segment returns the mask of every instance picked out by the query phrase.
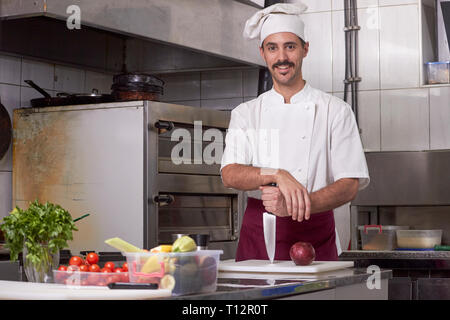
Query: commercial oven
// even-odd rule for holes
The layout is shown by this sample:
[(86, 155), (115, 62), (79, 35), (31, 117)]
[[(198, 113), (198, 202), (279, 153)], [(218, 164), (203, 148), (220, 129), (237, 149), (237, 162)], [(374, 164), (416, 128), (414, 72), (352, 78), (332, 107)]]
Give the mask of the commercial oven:
[(68, 247), (75, 252), (88, 250), (103, 251), (116, 251), (103, 242), (108, 238), (119, 237), (138, 246), (148, 249), (159, 244), (172, 242), (172, 234), (180, 233), (195, 234), (210, 234), (209, 248), (225, 250), (222, 258), (234, 258), (244, 208), (244, 193), (223, 187), (220, 175), (220, 161), (224, 146), (225, 135), (229, 120), (229, 112), (150, 101), (130, 101), (87, 105), (16, 109), (14, 114), (13, 163), (13, 206), (25, 207), (35, 199), (54, 202), (69, 210), (73, 218), (89, 213), (88, 217), (76, 222), (78, 229)]

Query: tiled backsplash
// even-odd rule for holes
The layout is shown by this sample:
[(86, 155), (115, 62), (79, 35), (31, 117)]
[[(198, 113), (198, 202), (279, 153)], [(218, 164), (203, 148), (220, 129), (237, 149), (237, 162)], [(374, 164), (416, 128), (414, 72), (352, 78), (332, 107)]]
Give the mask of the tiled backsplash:
[(222, 110), (231, 110), (241, 103), (253, 99), (257, 96), (258, 78), (259, 73), (258, 69), (244, 69), (240, 70), (233, 70), (211, 71), (160, 75), (159, 77), (165, 81), (163, 101), (177, 104)]

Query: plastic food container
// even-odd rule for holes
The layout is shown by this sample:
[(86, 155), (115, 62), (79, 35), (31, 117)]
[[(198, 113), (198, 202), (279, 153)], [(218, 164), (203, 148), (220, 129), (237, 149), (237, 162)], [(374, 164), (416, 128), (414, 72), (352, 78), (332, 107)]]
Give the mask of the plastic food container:
[(112, 273), (92, 272), (70, 271), (65, 271), (53, 270), (54, 282), (60, 284), (64, 284), (70, 286), (106, 286), (110, 283), (119, 282), (129, 282), (129, 277), (128, 272)]
[(217, 286), (217, 281), (219, 258), (223, 251), (221, 250), (201, 250), (197, 251), (180, 253), (152, 253), (148, 252), (140, 253), (124, 253), (127, 259), (129, 271), (129, 278), (131, 283), (157, 283), (161, 289), (172, 289), (172, 295), (178, 296), (179, 295), (214, 292)]
[(397, 230), (397, 243), (399, 248), (425, 249), (426, 248), (434, 248), (435, 245), (440, 245), (442, 238), (442, 230)]
[(362, 250), (386, 251), (390, 251), (395, 249), (397, 244), (396, 237), (396, 230), (405, 230), (409, 229), (409, 226), (402, 226), (380, 225), (365, 225), (363, 226), (358, 226), (358, 230), (360, 231), (362, 246)]
[(450, 62), (446, 61), (448, 62), (430, 62), (426, 63), (428, 84), (435, 84), (450, 83)]

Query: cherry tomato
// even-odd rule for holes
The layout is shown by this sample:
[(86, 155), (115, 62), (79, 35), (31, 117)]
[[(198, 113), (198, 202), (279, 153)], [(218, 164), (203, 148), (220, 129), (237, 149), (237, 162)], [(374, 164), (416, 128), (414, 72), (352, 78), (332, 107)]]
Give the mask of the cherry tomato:
[(72, 256), (69, 261), (69, 265), (72, 265), (79, 266), (83, 264), (83, 259), (78, 256)]
[(128, 265), (126, 261), (124, 264), (123, 262), (122, 268), (124, 272), (128, 272)]
[(100, 272), (103, 273), (112, 273), (111, 269), (107, 268), (106, 269), (105, 267), (101, 269)]
[(67, 266), (61, 265), (58, 269), (58, 271), (67, 271)]
[(122, 268), (118, 267), (114, 269), (114, 273), (122, 273), (123, 272)]
[(115, 270), (115, 264), (113, 262), (109, 261), (107, 262), (106, 262), (104, 266), (105, 268), (109, 268), (111, 270)]
[(84, 272), (89, 272), (90, 270), (89, 266), (87, 265), (83, 265), (85, 264), (82, 265), (79, 267), (79, 271)]
[(101, 269), (100, 268), (97, 264), (93, 264), (89, 266), (89, 271), (92, 272), (100, 272)]
[(99, 260), (99, 259), (98, 255), (94, 252), (90, 252), (92, 253), (88, 253), (87, 257), (86, 255), (86, 260), (88, 264), (92, 265), (93, 264), (97, 264)]

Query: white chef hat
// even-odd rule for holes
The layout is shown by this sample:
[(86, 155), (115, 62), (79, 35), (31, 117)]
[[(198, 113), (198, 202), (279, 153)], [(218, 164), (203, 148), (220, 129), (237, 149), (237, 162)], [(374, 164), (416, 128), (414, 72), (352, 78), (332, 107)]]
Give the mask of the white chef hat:
[(243, 34), (245, 38), (251, 39), (260, 38), (260, 47), (266, 37), (272, 34), (280, 32), (291, 32), (295, 34), (305, 41), (304, 30), (304, 23), (300, 17), (300, 14), (306, 11), (308, 7), (304, 4), (299, 2), (294, 3), (279, 3), (275, 4), (257, 12), (249, 19), (246, 22)]

